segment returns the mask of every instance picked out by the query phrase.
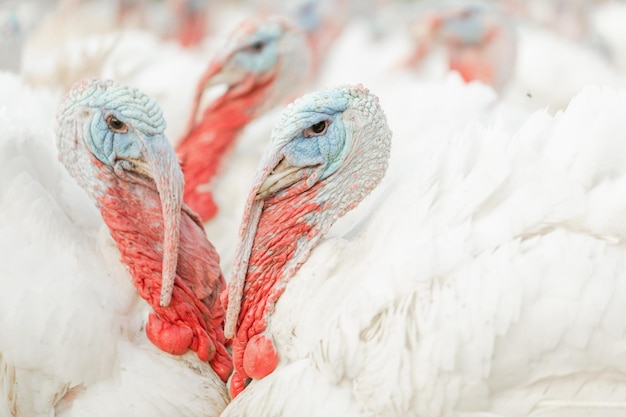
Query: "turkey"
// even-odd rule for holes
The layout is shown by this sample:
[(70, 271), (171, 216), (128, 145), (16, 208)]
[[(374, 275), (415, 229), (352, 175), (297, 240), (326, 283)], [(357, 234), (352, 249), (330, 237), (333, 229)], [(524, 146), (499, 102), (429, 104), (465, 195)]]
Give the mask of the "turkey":
[(15, 5), (10, 4), (0, 5), (0, 70), (5, 71), (12, 71), (18, 73), (21, 68), (21, 58), (23, 38), (22, 29), (15, 9)]
[[(184, 201), (199, 214), (204, 222), (214, 219), (218, 213), (220, 204), (225, 206), (225, 217), (234, 212), (239, 217), (241, 210), (232, 209), (243, 203), (247, 190), (243, 187), (239, 193), (236, 185), (245, 175), (233, 156), (241, 157), (245, 162), (252, 158), (249, 171), (251, 176), (262, 153), (263, 145), (249, 146), (241, 152), (232, 153), (236, 142), (248, 124), (280, 103), (291, 99), (305, 88), (310, 78), (310, 53), (304, 33), (287, 19), (276, 16), (247, 18), (236, 28), (201, 78), (197, 87), (187, 132), (176, 147), (185, 177), (185, 190)], [(219, 85), (226, 90), (203, 109), (203, 105)], [(213, 223), (232, 223), (232, 238), (235, 238), (238, 219), (231, 222), (218, 217)], [(221, 181), (231, 170), (236, 178)], [(227, 227), (225, 232), (210, 233), (211, 236), (221, 236), (231, 231)], [(216, 245), (221, 252), (228, 244)], [(219, 192), (214, 191), (220, 186), (225, 187)]]
[[(300, 0), (282, 5), (283, 13), (294, 18), (306, 34), (312, 54), (312, 65), (314, 73), (318, 73), (324, 65), (327, 58), (328, 53), (333, 47), (335, 42), (340, 35), (354, 10), (351, 10), (349, 2), (344, 0), (337, 1), (319, 0)], [(278, 4), (275, 2), (268, 2), (276, 7)]]
[[(382, 179), (390, 150), (390, 134), (377, 99), (362, 87), (347, 86), (308, 95), (287, 107), (273, 131), (270, 148), (261, 165), (248, 198), (227, 298), (225, 336), (233, 335), (234, 373), (228, 387), (234, 397), (222, 416), (270, 415), (275, 416), (623, 416), (626, 412), (626, 285), (625, 208), (626, 167), (622, 157), (626, 151), (625, 91), (590, 88), (577, 95), (566, 111), (553, 116), (543, 111), (534, 114), (513, 134), (496, 123), (487, 129), (476, 121), (453, 133), (444, 126), (425, 127), (413, 137), (395, 137), (386, 177)], [(352, 209), (360, 216), (349, 233), (326, 235), (337, 217)], [(358, 203), (381, 181), (363, 205)]]
[(494, 6), (478, 2), (467, 2), (469, 3), (429, 9), (411, 27), (415, 43), (411, 56), (407, 59), (406, 64), (411, 67), (418, 67), (435, 47), (439, 46), (444, 48), (450, 70), (457, 71), (467, 82), (478, 80), (490, 85), (499, 91), (503, 90), (512, 76), (516, 58), (516, 34), (512, 21)]
[(172, 2), (172, 6), (176, 19), (176, 37), (180, 44), (186, 47), (195, 46), (202, 42), (207, 31), (208, 21), (208, 11), (210, 3), (208, 0), (177, 0)]
[[(170, 29), (168, 35), (175, 38), (184, 47), (194, 47), (199, 45), (203, 41), (207, 31), (209, 2), (206, 0), (169, 0), (167, 5), (161, 5), (161, 13), (165, 14), (166, 19), (158, 25), (152, 24), (158, 27), (163, 33), (164, 29)], [(150, 17), (149, 12), (157, 7), (153, 5), (147, 0), (118, 0), (116, 10), (116, 21), (118, 26), (127, 26), (138, 25), (145, 28)], [(138, 22), (133, 22), (133, 20), (138, 20)]]
[[(0, 266), (0, 279), (4, 290), (0, 310), (0, 414), (4, 416), (218, 416), (227, 403), (226, 381), (232, 366), (223, 332), (224, 311), (218, 296), (225, 286), (217, 254), (207, 239), (200, 220), (182, 202), (183, 177), (172, 148), (164, 134), (165, 123), (157, 103), (139, 91), (110, 81), (89, 80), (77, 84), (65, 97), (58, 112), (56, 129), (58, 156), (66, 170), (56, 161), (51, 118), (40, 116), (41, 123), (25, 122), (24, 114), (3, 105), (0, 150), (0, 247), (5, 255)], [(2, 91), (14, 98), (24, 97), (21, 103), (31, 118), (45, 114), (53, 98), (42, 101), (41, 94), (25, 89), (16, 78), (0, 77)]]

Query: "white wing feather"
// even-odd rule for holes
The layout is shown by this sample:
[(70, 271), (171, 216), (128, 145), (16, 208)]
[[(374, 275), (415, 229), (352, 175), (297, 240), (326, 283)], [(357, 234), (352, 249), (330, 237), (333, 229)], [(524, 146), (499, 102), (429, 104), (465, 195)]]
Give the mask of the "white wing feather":
[[(228, 407), (224, 416), (242, 416), (256, 409), (261, 415), (288, 416), (299, 403), (298, 415), (413, 416), (617, 416), (626, 414), (626, 248), (622, 245), (626, 234), (626, 163), (626, 119), (624, 115), (626, 92), (589, 88), (578, 95), (565, 112), (552, 116), (537, 112), (513, 135), (500, 123), (489, 129), (470, 122), (463, 130), (426, 128), (413, 137), (396, 136), (389, 176), (351, 222), (357, 225), (349, 232), (325, 240), (290, 282), (267, 326), (279, 351), (280, 363), (272, 375), (250, 384)], [(328, 405), (336, 400), (337, 411)]]

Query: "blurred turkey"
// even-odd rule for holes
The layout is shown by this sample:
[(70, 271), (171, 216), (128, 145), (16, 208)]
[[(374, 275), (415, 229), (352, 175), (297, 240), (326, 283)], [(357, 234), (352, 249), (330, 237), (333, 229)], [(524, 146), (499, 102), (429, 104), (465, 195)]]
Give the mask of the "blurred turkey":
[[(303, 33), (290, 21), (278, 16), (252, 17), (244, 20), (229, 37), (198, 82), (186, 134), (178, 143), (176, 150), (179, 156), (185, 177), (185, 202), (200, 215), (205, 222), (214, 218), (219, 211), (220, 195), (215, 191), (227, 169), (233, 171), (232, 151), (244, 128), (253, 120), (266, 113), (277, 105), (294, 98), (294, 94), (303, 91), (310, 79), (310, 52)], [(262, 147), (258, 145), (246, 150), (243, 157), (248, 159), (251, 151), (255, 158), (250, 167), (251, 175), (258, 161)], [(235, 196), (234, 205), (245, 199), (245, 190), (238, 194), (226, 188), (223, 195), (225, 199)], [(224, 203), (230, 216), (233, 210), (232, 204)], [(235, 174), (239, 179), (246, 173), (235, 170)], [(221, 88), (219, 95), (215, 97), (216, 89)], [(234, 238), (236, 225), (231, 231)], [(265, 141), (263, 135), (256, 135)], [(235, 210), (237, 217), (241, 212)], [(226, 187), (231, 187), (227, 180)]]
[(175, 39), (184, 47), (191, 47), (198, 46), (204, 39), (207, 33), (209, 4), (209, 0), (168, 0), (166, 5), (162, 5), (161, 13), (166, 15), (168, 19), (161, 19), (160, 25), (148, 22), (151, 18), (150, 13), (155, 6), (150, 7), (150, 0), (117, 0), (116, 20), (119, 26), (152, 27), (161, 26), (160, 30), (166, 35)]
[(173, 151), (163, 133), (165, 123), (156, 102), (135, 89), (107, 81), (83, 81), (67, 94), (60, 108), (56, 128), (59, 164), (55, 150), (50, 107), (57, 98), (24, 87), (18, 79), (3, 74), (0, 78), (2, 96), (0, 156), (0, 248), (5, 255), (0, 271), (3, 294), (0, 304), (0, 414), (4, 416), (218, 416), (227, 403), (225, 381), (232, 367), (222, 330), (224, 311), (217, 296), (225, 284), (214, 248), (209, 244), (199, 219), (182, 202), (183, 177)]
[[(247, 200), (240, 241), (229, 287), (225, 334), (234, 333), (233, 352), (235, 371), (229, 386), (235, 397), (222, 415), (323, 416), (623, 416), (626, 411), (626, 286), (625, 249), (626, 171), (622, 156), (626, 153), (625, 91), (590, 88), (576, 96), (566, 111), (553, 116), (539, 111), (513, 132), (500, 122), (487, 129), (475, 121), (459, 131), (438, 121), (439, 106), (433, 106), (429, 94), (411, 94), (404, 106), (426, 109), (412, 134), (395, 135), (387, 176), (364, 203), (354, 209), (382, 178), (390, 150), (389, 131), (377, 100), (363, 88), (350, 86), (308, 95), (287, 108), (273, 132), (271, 145), (260, 167)], [(351, 231), (337, 236), (330, 225), (350, 208), (356, 216)]]
[(405, 64), (411, 67), (418, 67), (431, 52), (438, 47), (443, 48), (447, 58), (449, 70), (457, 71), (466, 82), (481, 81), (501, 91), (511, 79), (515, 66), (517, 48), (516, 33), (512, 21), (493, 5), (480, 2), (467, 2), (463, 3), (454, 3), (443, 6), (429, 6), (427, 11), (423, 11), (411, 26), (415, 44), (412, 52)]
[(204, 39), (207, 32), (208, 18), (208, 12), (209, 0), (172, 0), (173, 7), (176, 18), (176, 37), (180, 44), (186, 47), (194, 46), (200, 44)]
[[(273, 0), (248, 0), (248, 13), (283, 15), (291, 19), (304, 31), (312, 57), (312, 72), (315, 77), (325, 67), (329, 53), (334, 47), (334, 43), (341, 35), (346, 26), (358, 15), (358, 7), (350, 0), (297, 0), (289, 2), (280, 2)], [(358, 5), (368, 4), (368, 0), (358, 1)]]
[(349, 0), (332, 1), (328, 0), (298, 0), (300, 1), (290, 2), (286, 8), (285, 13), (294, 18), (301, 28), (305, 31), (312, 53), (312, 61), (313, 73), (317, 74), (325, 64), (329, 52), (349, 21), (351, 10)]

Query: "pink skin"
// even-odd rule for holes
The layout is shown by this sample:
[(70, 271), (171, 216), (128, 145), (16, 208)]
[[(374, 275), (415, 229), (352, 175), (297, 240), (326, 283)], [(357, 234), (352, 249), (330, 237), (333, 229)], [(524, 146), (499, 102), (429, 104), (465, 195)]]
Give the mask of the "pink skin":
[[(303, 35), (289, 20), (275, 16), (260, 17), (243, 20), (229, 38), (225, 48), (202, 76), (197, 86), (187, 130), (177, 148), (185, 179), (184, 201), (206, 222), (215, 217), (218, 209), (211, 193), (223, 165), (243, 128), (252, 120), (301, 89), (310, 78), (310, 53)], [(207, 88), (226, 83), (227, 91), (200, 114), (199, 106)], [(243, 64), (242, 57), (265, 57), (262, 65)], [(270, 34), (268, 39), (258, 33)], [(262, 51), (274, 51), (265, 56)]]
[[(317, 182), (320, 172), (317, 168), (301, 169), (300, 180), (278, 195), (259, 201), (256, 196), (261, 185), (270, 173), (276, 172), (275, 168), (281, 160), (275, 160), (263, 170), (265, 174), (257, 181), (257, 185), (250, 194), (242, 229), (245, 236), (253, 239), (249, 246), (243, 249), (247, 254), (237, 254), (250, 260), (244, 265), (250, 265), (244, 284), (238, 285), (232, 281), (228, 292), (222, 293), (222, 298), (228, 297), (228, 304), (235, 307), (229, 310), (230, 317), (227, 319), (225, 332), (228, 336), (233, 335), (233, 357), (234, 371), (230, 384), (230, 393), (233, 398), (245, 388), (247, 378), (260, 379), (271, 373), (278, 365), (278, 355), (271, 339), (263, 333), (267, 326), (267, 319), (273, 311), (276, 303), (284, 291), (288, 280), (297, 271), (297, 266), (290, 269), (285, 269), (299, 248), (300, 240), (304, 239), (310, 243), (309, 251), (320, 236), (320, 230), (310, 222), (311, 215), (325, 208), (315, 201), (318, 190), (325, 186), (324, 182)], [(236, 276), (243, 273), (236, 264), (233, 281), (237, 281)], [(267, 256), (267, 251), (271, 248), (272, 256)]]
[(418, 66), (430, 51), (434, 44), (437, 32), (443, 22), (443, 18), (438, 15), (434, 15), (424, 18), (422, 24), (424, 27), (424, 35), (417, 43), (411, 55), (403, 65), (410, 67), (414, 67)]
[[(309, 95), (288, 106), (274, 129), (272, 140), (274, 148), (265, 158), (247, 200), (240, 232), (240, 237), (228, 290), (220, 296), (228, 308), (224, 329), (225, 337), (231, 337), (234, 369), (229, 388), (232, 397), (238, 395), (251, 379), (261, 379), (275, 370), (279, 361), (278, 353), (272, 339), (271, 316), (288, 283), (338, 217), (355, 207), (381, 180), (387, 167), (391, 135), (376, 97), (370, 94), (362, 85), (343, 87)], [(332, 143), (338, 144), (331, 153), (321, 154), (318, 149), (329, 149)], [(328, 119), (320, 121), (320, 116)]]
[[(176, 38), (181, 45), (185, 47), (191, 47), (199, 45), (203, 40), (206, 33), (208, 9), (209, 1), (202, 1), (200, 5), (197, 0), (171, 0), (170, 3), (174, 13), (177, 26)], [(200, 7), (195, 7), (188, 3), (194, 3)]]
[[(94, 198), (119, 250), (122, 263), (126, 265), (138, 293), (153, 309), (146, 325), (146, 336), (163, 351), (177, 355), (193, 349), (201, 360), (208, 361), (219, 377), (226, 382), (232, 368), (232, 362), (226, 348), (227, 343), (223, 333), (224, 310), (218, 295), (225, 287), (225, 281), (219, 268), (219, 257), (207, 238), (199, 218), (182, 204), (183, 178), (174, 153), (162, 133), (165, 126), (155, 103), (135, 90), (119, 86), (112, 82), (91, 80), (77, 84), (69, 93), (59, 114), (58, 137), (59, 158), (82, 187)], [(113, 140), (123, 142), (131, 137), (134, 153), (125, 154), (125, 148), (110, 162), (105, 163), (96, 157), (99, 151), (95, 139), (112, 132), (119, 134)], [(142, 121), (135, 127), (132, 116), (127, 123), (110, 124), (110, 115), (119, 108), (133, 110)], [(107, 121), (105, 125), (92, 123), (99, 118)], [(86, 141), (85, 134), (92, 135), (91, 141)], [(112, 98), (107, 102), (107, 92)]]
[(478, 46), (463, 45), (458, 38), (449, 38), (445, 39), (449, 52), (449, 68), (459, 73), (466, 83), (476, 80), (495, 86), (497, 84), (495, 62), (487, 57), (487, 50), (492, 42), (496, 41), (501, 34), (501, 29), (495, 25), (487, 29), (482, 40), (482, 44)]
[(497, 89), (502, 89), (508, 80), (514, 64), (515, 48), (515, 41), (512, 34), (503, 29), (503, 24), (493, 16), (483, 16), (481, 23), (485, 28), (479, 43), (474, 44), (468, 42), (454, 33), (445, 31), (444, 26), (448, 18), (453, 18), (462, 11), (443, 13), (435, 13), (423, 19), (424, 33), (420, 38), (412, 54), (405, 62), (404, 66), (416, 67), (432, 49), (436, 43), (441, 42), (447, 49), (449, 70), (458, 72), (465, 82), (478, 81), (491, 85)]
[(245, 373), (251, 378), (256, 379), (260, 379), (266, 376), (274, 370), (278, 362), (278, 356), (272, 341), (264, 335), (258, 334), (249, 339), (244, 351), (242, 365)]
[(276, 71), (258, 78), (251, 74), (230, 89), (203, 112), (201, 121), (195, 123), (199, 105), (206, 86), (212, 78), (221, 72), (223, 62), (212, 64), (199, 82), (189, 124), (188, 132), (177, 147), (177, 152), (185, 178), (184, 201), (199, 215), (203, 222), (209, 221), (217, 214), (218, 208), (214, 201), (210, 187), (211, 182), (220, 172), (222, 163), (233, 147), (240, 132), (256, 115), (255, 109), (263, 106), (267, 91), (276, 77)]
[[(162, 256), (172, 250), (172, 245), (164, 243), (164, 236), (170, 234), (169, 226), (163, 229), (164, 220), (159, 193), (152, 187), (121, 180), (110, 171), (104, 168), (102, 163), (93, 158), (93, 164), (101, 169), (97, 175), (99, 180), (108, 184), (98, 198), (102, 215), (120, 251), (122, 262), (126, 264), (139, 294), (152, 306), (154, 313), (150, 314), (146, 328), (147, 337), (157, 346), (166, 352), (178, 355), (190, 349), (196, 351), (200, 360), (209, 361), (216, 372), (223, 380), (227, 379), (231, 369), (230, 359), (225, 347), (226, 343), (221, 327), (224, 312), (217, 294), (226, 286), (218, 265), (219, 259), (213, 247), (207, 240), (200, 222), (194, 214), (184, 209), (179, 209), (180, 226), (177, 261), (174, 265), (176, 272), (169, 305), (162, 306), (160, 296), (163, 267)], [(165, 219), (165, 225), (176, 223)]]

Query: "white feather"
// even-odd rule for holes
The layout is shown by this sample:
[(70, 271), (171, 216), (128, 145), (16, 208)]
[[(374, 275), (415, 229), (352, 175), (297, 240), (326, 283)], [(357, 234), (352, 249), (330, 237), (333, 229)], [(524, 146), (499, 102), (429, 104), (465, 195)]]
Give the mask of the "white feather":
[[(148, 342), (144, 330), (149, 307), (136, 293), (126, 268), (119, 261), (120, 256), (95, 206), (57, 160), (53, 131), (55, 97), (27, 89), (17, 78), (1, 75), (0, 88), (3, 103), (0, 107), (0, 251), (3, 260), (0, 264), (0, 371), (0, 411), (6, 416), (217, 416), (226, 403), (226, 388), (207, 363), (201, 362), (193, 352), (180, 356), (167, 355)], [(16, 108), (7, 105), (9, 95), (21, 105)]]
[(390, 171), (380, 187), (359, 212), (354, 228), (324, 240), (287, 286), (267, 327), (281, 360), (272, 375), (252, 382), (228, 407), (223, 416), (263, 415), (284, 416), (296, 414), (304, 416), (338, 415), (371, 416), (617, 416), (626, 414), (626, 323), (626, 286), (624, 216), (626, 167), (621, 160), (626, 146), (625, 91), (589, 88), (576, 97), (565, 112), (552, 116), (542, 112), (532, 115), (517, 132), (497, 123), (489, 128), (472, 121), (460, 130), (455, 126), (422, 127), (411, 137), (396, 135)]

